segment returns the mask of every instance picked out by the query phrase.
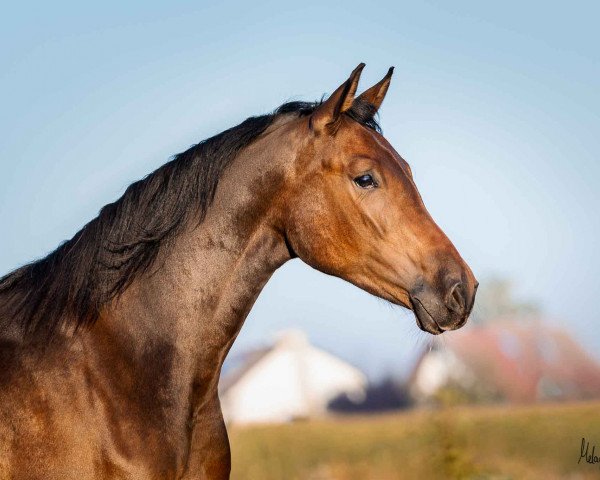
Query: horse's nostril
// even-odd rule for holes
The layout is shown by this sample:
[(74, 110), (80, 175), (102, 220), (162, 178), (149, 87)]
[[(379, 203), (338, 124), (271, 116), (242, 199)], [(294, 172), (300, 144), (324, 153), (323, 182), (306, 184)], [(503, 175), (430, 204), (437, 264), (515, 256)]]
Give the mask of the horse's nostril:
[(462, 294), (462, 290), (461, 285), (456, 285), (453, 290), (453, 291), (452, 295), (456, 302), (460, 304), (464, 302), (464, 298)]
[(450, 293), (448, 297), (447, 307), (451, 310), (457, 313), (463, 313), (466, 308), (466, 295), (464, 287), (461, 283), (457, 283), (452, 286)]

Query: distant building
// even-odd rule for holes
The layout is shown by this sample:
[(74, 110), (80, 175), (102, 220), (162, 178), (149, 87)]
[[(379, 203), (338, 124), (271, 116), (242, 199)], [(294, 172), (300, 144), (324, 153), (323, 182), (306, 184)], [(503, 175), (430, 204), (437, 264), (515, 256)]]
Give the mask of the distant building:
[(323, 415), (327, 410), (327, 406), (331, 400), (343, 394), (356, 398), (363, 396), (367, 383), (367, 377), (358, 369), (329, 353), (310, 345), (306, 337), (302, 332), (292, 331), (284, 334), (272, 347), (252, 352), (246, 355), (242, 364), (222, 377), (219, 389), (223, 414), (227, 423), (245, 424), (254, 423), (279, 423)]
[(409, 392), (418, 402), (426, 403), (435, 399), (444, 388), (453, 388), (471, 394), (473, 400), (501, 400), (518, 403), (526, 403), (548, 400), (573, 400), (600, 397), (600, 366), (563, 330), (552, 328), (538, 321), (523, 320), (519, 322), (507, 320), (466, 328), (449, 335), (439, 344), (423, 351), (415, 366), (409, 381)]

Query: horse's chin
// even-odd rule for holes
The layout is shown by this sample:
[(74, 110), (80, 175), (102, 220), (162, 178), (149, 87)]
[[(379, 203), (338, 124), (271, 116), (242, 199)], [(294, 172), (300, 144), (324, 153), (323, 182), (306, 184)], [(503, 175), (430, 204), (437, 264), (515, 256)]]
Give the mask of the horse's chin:
[(418, 298), (411, 298), (412, 308), (413, 309), (418, 327), (422, 330), (433, 335), (438, 335), (444, 332), (444, 331), (435, 320), (429, 313)]

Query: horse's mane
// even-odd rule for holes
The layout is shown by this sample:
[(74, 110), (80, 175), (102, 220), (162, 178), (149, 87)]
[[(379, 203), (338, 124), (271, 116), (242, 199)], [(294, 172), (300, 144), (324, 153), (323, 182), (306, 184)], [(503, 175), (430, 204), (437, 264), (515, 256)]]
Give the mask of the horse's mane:
[[(26, 336), (42, 336), (49, 338), (62, 327), (68, 325), (76, 329), (90, 325), (97, 319), (102, 305), (125, 290), (136, 276), (148, 270), (155, 260), (161, 246), (178, 234), (189, 221), (202, 222), (213, 199), (221, 175), (237, 154), (268, 128), (276, 117), (283, 114), (310, 115), (321, 102), (290, 102), (282, 105), (271, 114), (251, 117), (240, 124), (189, 148), (144, 178), (130, 185), (119, 199), (103, 207), (98, 216), (46, 257), (19, 268), (0, 279), (0, 328), (16, 327)], [(357, 100), (347, 115), (371, 129), (380, 130), (369, 104)]]

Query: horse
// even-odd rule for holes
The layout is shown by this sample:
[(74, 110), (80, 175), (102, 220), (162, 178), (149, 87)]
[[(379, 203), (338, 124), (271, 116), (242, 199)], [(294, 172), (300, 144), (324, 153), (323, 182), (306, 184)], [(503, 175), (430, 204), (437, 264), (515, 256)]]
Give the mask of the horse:
[(276, 269), (295, 257), (323, 273), (339, 277), (385, 300), (413, 311), (419, 328), (434, 335), (464, 326), (473, 305), (478, 284), (471, 270), (428, 213), (416, 187), (410, 167), (383, 136), (376, 117), (392, 78), (393, 66), (381, 81), (355, 97), (363, 63), (328, 97), (318, 102), (287, 102), (268, 115), (255, 116), (180, 153), (145, 178), (130, 185), (118, 200), (103, 207), (97, 217), (46, 257), (15, 270), (0, 280), (0, 477), (4, 479), (228, 479), (230, 470), (230, 449), (217, 391), (221, 366), (257, 296)]

